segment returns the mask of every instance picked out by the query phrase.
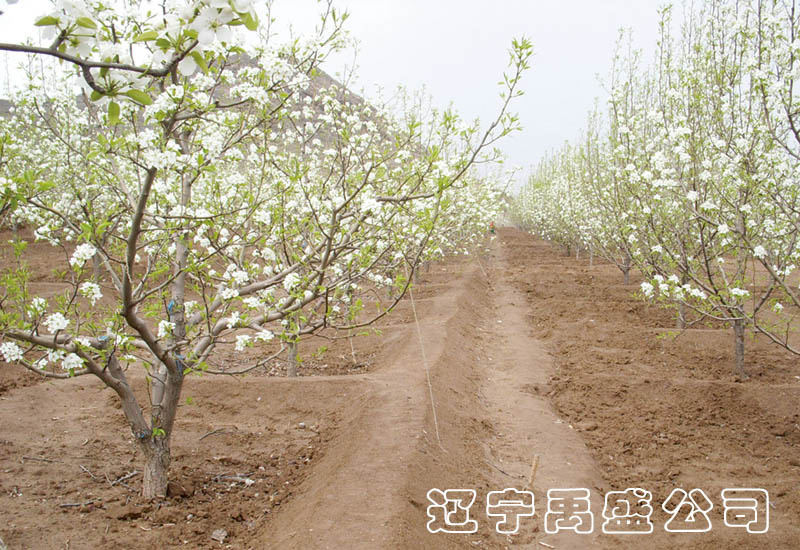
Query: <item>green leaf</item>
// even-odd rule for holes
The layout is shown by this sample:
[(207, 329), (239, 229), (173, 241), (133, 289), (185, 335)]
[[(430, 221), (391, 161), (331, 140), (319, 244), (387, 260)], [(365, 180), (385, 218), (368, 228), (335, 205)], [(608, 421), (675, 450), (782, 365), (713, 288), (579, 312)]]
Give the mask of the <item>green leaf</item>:
[(35, 26), (49, 26), (56, 25), (60, 22), (57, 18), (50, 16), (44, 16), (35, 21)]
[(158, 38), (158, 32), (154, 30), (151, 30), (138, 35), (134, 38), (133, 42), (139, 42), (150, 41), (154, 40)]
[(76, 21), (76, 25), (89, 29), (96, 29), (96, 24), (90, 18), (86, 17), (79, 17)]
[(90, 99), (93, 101), (97, 101), (104, 95), (102, 94), (96, 90), (93, 90), (90, 95)]
[(257, 19), (252, 16), (249, 11), (241, 16), (243, 22), (246, 28), (251, 31), (255, 31), (258, 27), (258, 23)]
[(140, 104), (145, 105), (149, 105), (153, 103), (153, 102), (149, 95), (144, 92), (135, 89), (131, 89), (124, 93), (133, 100)]
[(120, 120), (119, 115), (120, 117), (120, 107), (115, 101), (110, 101), (108, 109), (108, 122), (110, 125), (114, 125), (118, 124)]
[(190, 54), (197, 64), (205, 74), (208, 72), (208, 66), (204, 58), (201, 53), (193, 50)]

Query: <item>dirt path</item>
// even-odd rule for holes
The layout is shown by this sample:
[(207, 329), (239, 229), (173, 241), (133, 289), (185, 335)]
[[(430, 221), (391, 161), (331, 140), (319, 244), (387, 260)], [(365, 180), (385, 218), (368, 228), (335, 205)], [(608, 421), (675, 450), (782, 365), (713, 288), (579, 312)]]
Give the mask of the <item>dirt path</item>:
[[(494, 316), (487, 320), (486, 329), (494, 343), (491, 360), (487, 362), (482, 390), (482, 402), (488, 413), (487, 421), (492, 423), (494, 434), (488, 445), (492, 459), (508, 474), (517, 473), (517, 481), (504, 474), (495, 477), (499, 489), (507, 486), (521, 488), (528, 480), (534, 457), (538, 454), (539, 460), (534, 483), (540, 540), (562, 549), (577, 549), (598, 547), (597, 538), (565, 531), (545, 536), (541, 520), (546, 509), (546, 490), (553, 488), (588, 488), (592, 495), (591, 506), (594, 511), (602, 510), (602, 501), (597, 490), (601, 478), (581, 437), (555, 413), (544, 394), (553, 370), (552, 359), (538, 340), (533, 337), (527, 316), (528, 308), (525, 299), (514, 286), (514, 268), (509, 259), (505, 243), (499, 242), (494, 250), (493, 261), (487, 267), (487, 274), (494, 283), (491, 288)], [(538, 543), (530, 541), (531, 549)], [(519, 475), (525, 480), (520, 484)]]
[[(510, 542), (520, 547), (532, 547), (545, 540), (562, 548), (595, 548), (597, 538), (565, 533), (545, 535), (542, 520), (547, 488), (589, 488), (594, 496), (600, 479), (579, 435), (556, 415), (543, 394), (552, 372), (551, 358), (530, 334), (524, 299), (512, 285), (512, 269), (502, 242), (496, 241), (489, 258), (471, 260), (455, 265), (437, 266), (425, 282), (438, 288), (434, 297), (415, 301), (417, 309), (423, 303), (428, 313), (420, 318), (421, 348), (415, 322), (411, 322), (395, 335), (391, 362), (377, 372), (367, 375), (359, 391), (368, 398), (329, 445), (324, 458), (291, 501), (264, 530), (263, 538), (274, 548), (461, 548), (469, 544), (485, 548), (504, 547)], [(535, 454), (540, 464), (535, 483), (537, 518), (523, 523), (520, 534), (508, 540), (496, 534), (484, 511), (486, 491), (525, 487)], [(469, 488), (479, 493), (470, 513), (480, 526), (478, 534), (430, 534), (425, 531), (428, 489)], [(592, 505), (595, 510), (602, 504), (595, 496)]]
[[(391, 337), (389, 364), (361, 378), (363, 383), (356, 390), (361, 401), (358, 407), (350, 411), (326, 451), (326, 456), (299, 490), (297, 495), (265, 528), (262, 540), (271, 548), (367, 549), (394, 548), (388, 536), (406, 500), (403, 492), (408, 476), (413, 474), (408, 468), (423, 436), (430, 405), (426, 373), (416, 332), (416, 324), (404, 326)], [(452, 314), (448, 313), (458, 293), (452, 288), (425, 302), (431, 312), (420, 321), (423, 333), (436, 334)], [(444, 348), (443, 340), (431, 339), (425, 342), (425, 350), (428, 361), (438, 361)]]

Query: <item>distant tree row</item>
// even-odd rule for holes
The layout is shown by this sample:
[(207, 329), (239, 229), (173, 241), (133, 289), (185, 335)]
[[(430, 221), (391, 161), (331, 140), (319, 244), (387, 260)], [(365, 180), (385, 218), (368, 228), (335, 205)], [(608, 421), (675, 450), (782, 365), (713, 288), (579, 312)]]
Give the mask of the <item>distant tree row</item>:
[(515, 208), (517, 219), (528, 228), (571, 249), (585, 249), (616, 264), (626, 276), (633, 266), (645, 277), (640, 289), (643, 297), (675, 309), (679, 328), (710, 319), (733, 327), (737, 374), (744, 376), (744, 335), (750, 329), (797, 354), (800, 350), (792, 335), (800, 301), (799, 280), (800, 250), (800, 99), (794, 88), (800, 77), (800, 15), (795, 1), (751, 0), (711, 0), (686, 13), (678, 34), (672, 33), (672, 8), (663, 9), (653, 63), (644, 65), (641, 53), (630, 48), (630, 36), (622, 33), (608, 83), (608, 109), (592, 113), (581, 139), (552, 154), (540, 164), (519, 196)]

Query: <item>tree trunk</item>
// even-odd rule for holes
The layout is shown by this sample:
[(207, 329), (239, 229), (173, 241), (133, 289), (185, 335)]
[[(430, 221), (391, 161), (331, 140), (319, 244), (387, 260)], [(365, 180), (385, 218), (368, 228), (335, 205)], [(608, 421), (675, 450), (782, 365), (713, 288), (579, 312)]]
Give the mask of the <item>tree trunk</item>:
[(678, 312), (676, 322), (676, 329), (682, 330), (686, 328), (685, 311), (685, 305), (682, 303), (678, 303)]
[(593, 260), (594, 254), (593, 256), (593, 252), (590, 248), (589, 255), (589, 266), (590, 268), (593, 267)]
[(102, 259), (99, 252), (96, 252), (92, 258), (93, 264), (93, 272), (92, 279), (95, 283), (99, 283), (101, 278), (102, 272)]
[(353, 367), (357, 367), (357, 361), (352, 336), (352, 329), (348, 334), (348, 340), (350, 345), (352, 358), (353, 360)]
[(166, 365), (162, 362), (153, 354), (153, 370), (151, 376), (151, 405), (153, 408), (160, 409), (163, 403), (166, 387), (168, 373)]
[(740, 378), (744, 379), (748, 378), (744, 370), (744, 337), (745, 327), (743, 319), (736, 319), (734, 322), (735, 348), (735, 372)]
[(143, 477), (142, 496), (146, 499), (162, 499), (167, 497), (168, 473), (170, 462), (170, 452), (168, 438), (160, 436), (150, 437), (143, 441), (141, 445), (145, 456), (145, 463)]
[(630, 285), (630, 279), (631, 259), (630, 255), (626, 254), (621, 270), (622, 270), (624, 278), (624, 285)]
[[(686, 306), (683, 302), (679, 302), (678, 307), (677, 329), (682, 330), (686, 328), (686, 317), (687, 311)], [(688, 278), (684, 271), (680, 278), (680, 282), (682, 287), (688, 283)], [(687, 262), (684, 259), (683, 263), (685, 266)]]
[(287, 359), (287, 377), (297, 377), (297, 344), (296, 340), (292, 340), (288, 342)]
[[(163, 393), (165, 409), (165, 427), (160, 429), (160, 434), (154, 437), (153, 431), (147, 424), (140, 406), (115, 355), (111, 354), (108, 361), (107, 370), (97, 373), (99, 377), (116, 392), (121, 401), (122, 409), (129, 424), (131, 431), (144, 455), (145, 461), (142, 495), (147, 499), (162, 498), (166, 496), (170, 458), (170, 434), (174, 420), (183, 380), (182, 373), (178, 373), (177, 377), (167, 378), (170, 385), (167, 392)], [(112, 339), (106, 338), (100, 345), (101, 349), (105, 348)]]

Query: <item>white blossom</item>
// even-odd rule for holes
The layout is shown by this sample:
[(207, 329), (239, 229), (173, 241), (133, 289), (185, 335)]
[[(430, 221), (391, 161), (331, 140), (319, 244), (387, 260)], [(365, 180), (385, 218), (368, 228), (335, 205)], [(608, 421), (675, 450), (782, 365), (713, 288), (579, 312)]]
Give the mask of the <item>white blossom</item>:
[(223, 300), (227, 301), (239, 296), (239, 290), (226, 287), (222, 287), (219, 292), (220, 296)]
[(85, 337), (77, 337), (72, 340), (81, 347), (87, 347), (85, 348), (91, 347), (91, 343), (89, 339)]
[(29, 309), (32, 313), (36, 315), (40, 315), (46, 311), (47, 305), (47, 300), (42, 297), (36, 297), (32, 299)]
[(236, 335), (235, 350), (238, 351), (243, 351), (248, 344), (251, 340), (251, 335)]
[(48, 361), (53, 363), (57, 363), (63, 359), (66, 355), (63, 350), (49, 350), (47, 356)]
[(273, 339), (274, 338), (274, 334), (270, 331), (265, 329), (263, 329), (257, 333), (255, 337), (256, 340), (265, 341), (269, 341)]
[(69, 326), (70, 322), (62, 313), (57, 312), (48, 316), (44, 322), (45, 326), (50, 333), (56, 333), (57, 331), (64, 330)]
[(158, 324), (158, 338), (160, 339), (167, 338), (171, 336), (175, 328), (175, 323), (167, 320), (160, 320)]
[(283, 286), (287, 291), (291, 291), (300, 281), (301, 277), (297, 274), (293, 272), (286, 275), (283, 281)]
[(226, 324), (227, 328), (230, 329), (234, 327), (239, 323), (241, 318), (240, 313), (239, 311), (233, 311)]
[(62, 360), (62, 367), (64, 370), (77, 369), (82, 367), (84, 363), (84, 360), (74, 353), (70, 353)]
[(191, 55), (188, 55), (179, 62), (178, 67), (179, 72), (184, 76), (191, 76), (196, 71), (198, 67), (197, 63)]
[(0, 346), (0, 352), (3, 356), (5, 361), (9, 363), (15, 362), (23, 358), (23, 350), (16, 344), (12, 342), (3, 342)]
[(83, 267), (86, 261), (90, 260), (96, 254), (96, 248), (92, 245), (88, 243), (83, 243), (77, 246), (69, 262), (71, 266), (78, 268)]
[(93, 307), (99, 299), (102, 298), (102, 293), (99, 286), (95, 283), (91, 282), (83, 282), (79, 288), (79, 292), (88, 299)]

